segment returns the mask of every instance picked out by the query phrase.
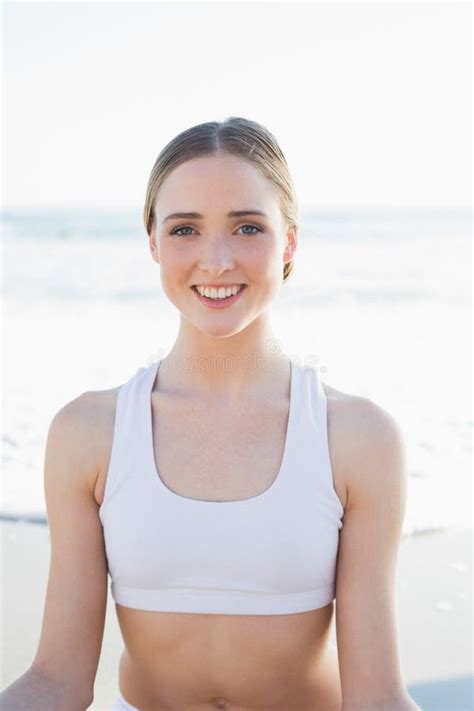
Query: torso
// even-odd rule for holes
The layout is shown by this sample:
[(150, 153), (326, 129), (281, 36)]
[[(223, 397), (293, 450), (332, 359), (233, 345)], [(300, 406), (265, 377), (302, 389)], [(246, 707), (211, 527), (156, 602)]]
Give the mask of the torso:
[[(239, 711), (341, 711), (341, 695), (337, 651), (329, 640), (334, 611), (334, 602), (324, 607), (306, 612), (281, 615), (248, 615), (193, 614), (143, 611), (116, 605), (116, 611), (125, 646), (120, 662), (119, 686), (124, 699), (142, 711), (214, 711), (218, 709)], [(158, 390), (155, 382), (152, 394), (153, 434), (156, 467), (164, 484), (176, 494), (190, 498), (212, 501), (238, 500), (257, 496), (271, 486), (282, 461), (289, 408), (289, 393), (276, 399), (269, 408), (269, 400), (249, 408), (245, 402), (239, 412), (235, 407), (217, 412), (212, 406), (177, 402), (176, 397)], [(336, 493), (345, 508), (347, 498), (343, 453), (338, 432), (338, 412), (350, 396), (324, 385), (328, 404), (329, 446)], [(111, 447), (118, 388), (97, 393), (99, 406), (104, 408), (104, 457), (93, 490), (98, 506), (102, 502)], [(184, 428), (187, 432), (178, 449), (168, 446)]]

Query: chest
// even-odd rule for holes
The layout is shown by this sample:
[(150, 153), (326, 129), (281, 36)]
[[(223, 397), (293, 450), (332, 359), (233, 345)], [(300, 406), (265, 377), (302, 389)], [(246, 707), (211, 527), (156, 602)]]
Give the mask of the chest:
[(213, 501), (238, 500), (258, 496), (269, 488), (278, 476), (286, 444), (289, 412), (289, 400), (260, 403), (247, 403), (242, 407), (212, 408), (177, 401), (158, 393), (153, 393), (151, 400), (153, 450), (156, 474), (169, 489), (184, 497)]

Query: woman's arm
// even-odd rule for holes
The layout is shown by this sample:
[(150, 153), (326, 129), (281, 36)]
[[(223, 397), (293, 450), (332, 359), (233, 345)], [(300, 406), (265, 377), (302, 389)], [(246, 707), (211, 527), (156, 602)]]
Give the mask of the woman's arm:
[(93, 688), (98, 665), (104, 629), (107, 593), (107, 564), (102, 529), (93, 490), (103, 453), (100, 424), (99, 392), (83, 394), (63, 407), (55, 416), (50, 425), (47, 438), (44, 468), (44, 487), (51, 543), (50, 569), (39, 645), (30, 669), (0, 694), (0, 711), (83, 711), (93, 702)]
[(0, 711), (52, 711), (56, 710), (69, 711), (85, 711), (89, 705), (81, 702), (81, 691), (66, 683), (60, 684), (57, 679), (51, 679), (37, 669), (31, 667), (25, 673), (18, 678), (0, 694)]
[(337, 568), (336, 597), (336, 627), (343, 702), (342, 711), (414, 711), (420, 709), (409, 695), (402, 678), (397, 637), (395, 594), (397, 556), (405, 510), (407, 482), (406, 451), (399, 426), (390, 414), (368, 399), (354, 397), (344, 418), (343, 435), (339, 445), (344, 447), (345, 477), (348, 489), (348, 499), (341, 531)]

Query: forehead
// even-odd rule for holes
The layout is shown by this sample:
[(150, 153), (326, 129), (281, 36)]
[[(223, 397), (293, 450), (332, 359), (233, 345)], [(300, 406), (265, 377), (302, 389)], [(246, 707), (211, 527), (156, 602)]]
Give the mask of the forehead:
[(165, 210), (186, 210), (197, 209), (201, 210), (232, 209), (244, 209), (250, 207), (261, 208), (276, 214), (279, 210), (278, 195), (275, 186), (252, 164), (244, 159), (226, 154), (220, 154), (192, 159), (175, 168), (166, 178), (160, 187), (155, 203), (156, 213), (160, 214)]

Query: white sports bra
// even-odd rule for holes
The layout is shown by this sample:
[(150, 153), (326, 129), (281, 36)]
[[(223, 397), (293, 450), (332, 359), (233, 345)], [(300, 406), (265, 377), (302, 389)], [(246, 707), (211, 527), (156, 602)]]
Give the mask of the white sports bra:
[(315, 368), (291, 362), (291, 385), (290, 408), (283, 459), (278, 475), (269, 488), (255, 497), (233, 501), (210, 501), (187, 498), (174, 492), (165, 485), (157, 471), (153, 449), (151, 393), (160, 363), (159, 359), (147, 367), (142, 367), (119, 388), (116, 411), (112, 448), (103, 502), (99, 509), (111, 582), (111, 595), (117, 604), (141, 610), (217, 614), (266, 615), (297, 613), (325, 606), (334, 599), (337, 552), (344, 509), (334, 488), (327, 436), (327, 401), (322, 384)]

